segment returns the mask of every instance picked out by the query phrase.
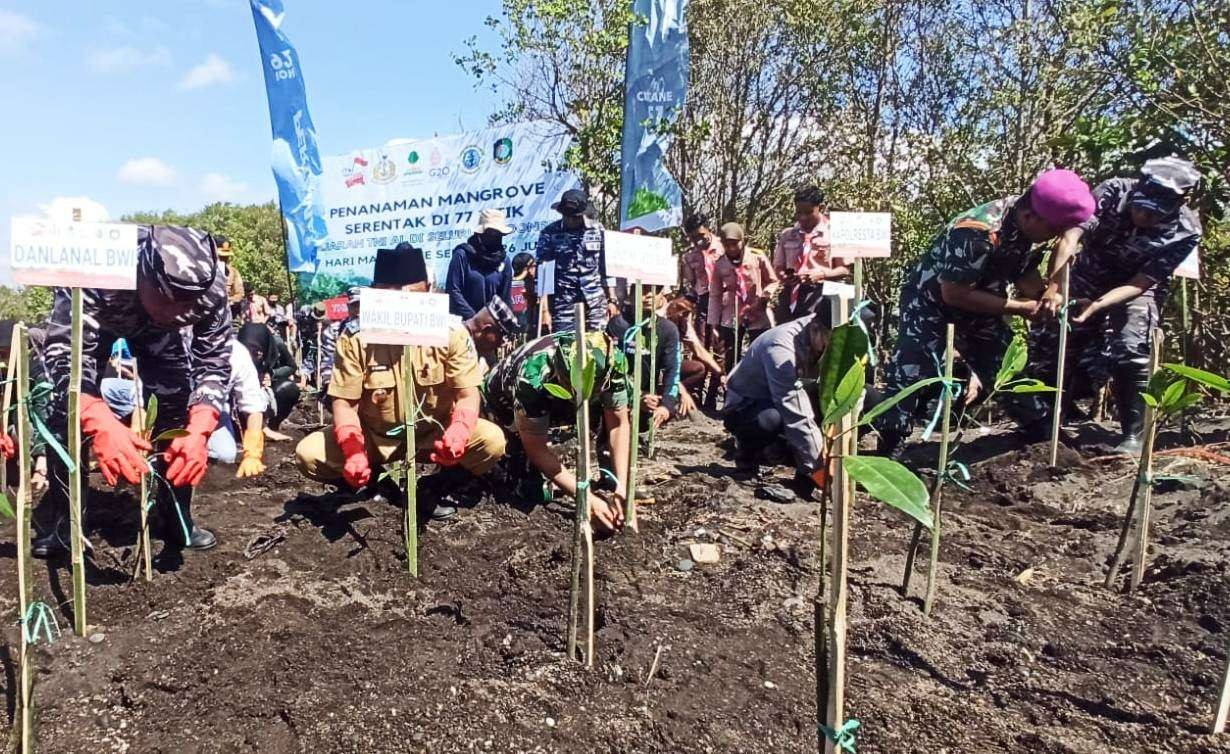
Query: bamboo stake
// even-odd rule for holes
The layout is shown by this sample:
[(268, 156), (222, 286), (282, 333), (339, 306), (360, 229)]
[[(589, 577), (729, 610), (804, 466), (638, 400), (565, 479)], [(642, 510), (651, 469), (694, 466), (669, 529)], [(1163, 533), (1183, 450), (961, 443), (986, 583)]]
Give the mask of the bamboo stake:
[(314, 362), (315, 376), (315, 388), (318, 394), (318, 418), (320, 423), (324, 424), (324, 409), (322, 396), (319, 395), (322, 391), (321, 379), (322, 375), (322, 327), (320, 322), (316, 323), (316, 346)]
[[(937, 474), (932, 491), (931, 502), (933, 517), (933, 525), (931, 533), (931, 545), (926, 594), (924, 604), (924, 616), (929, 618), (937, 587), (938, 558), (940, 545), (942, 494), (947, 471), (951, 414), (952, 390), (947, 388), (943, 391), (942, 404), (941, 433)], [(953, 323), (948, 323), (946, 335), (945, 374), (946, 385), (950, 385), (953, 373), (955, 329)]]
[(577, 303), (574, 310), (577, 349), (576, 367), (570, 381), (577, 413), (576, 422), (577, 435), (576, 510), (574, 520), (569, 615), (566, 651), (569, 659), (576, 659), (580, 617), (581, 575), (583, 568), (586, 572), (586, 613), (587, 617), (586, 640), (586, 666), (593, 667), (593, 547), (588, 490), (589, 484), (589, 426), (588, 403), (583, 394), (582, 380), (577, 378), (583, 375), (587, 353), (585, 340), (586, 324), (584, 304)]
[(16, 522), (18, 599), (21, 622), (20, 669), (18, 704), (20, 711), (20, 753), (25, 754), (32, 752), (33, 723), (32, 692), (33, 675), (30, 666), (30, 655), (26, 638), (26, 622), (29, 605), (29, 573), (30, 527), (29, 513), (30, 503), (30, 422), (28, 410), (28, 347), (24, 324), (18, 324), (13, 331), (13, 343), (9, 354), (12, 365), (10, 376), (15, 381), (18, 406), (16, 418), (16, 436), (18, 467), (18, 483), (14, 507)]
[(1071, 265), (1067, 263), (1064, 267), (1061, 283), (1061, 293), (1063, 304), (1058, 322), (1059, 336), (1055, 390), (1053, 399), (1052, 422), (1049, 455), (1049, 465), (1054, 468), (1057, 464), (1059, 443), (1062, 421), (1062, 413), (1068, 334), (1068, 316), (1067, 309), (1070, 291), (1070, 271)]
[(627, 526), (635, 532), (638, 528), (636, 514), (636, 499), (638, 479), (639, 441), (641, 418), (642, 382), (643, 357), (640, 345), (643, 337), (644, 314), (643, 307), (643, 283), (638, 280), (634, 286), (635, 316), (633, 346), (633, 396), (631, 404), (631, 433), (632, 439), (630, 447), (629, 476), (625, 509), (625, 521)]
[(417, 468), (416, 464), (417, 448), (415, 429), (415, 424), (417, 417), (417, 403), (410, 346), (404, 346), (401, 365), (403, 385), (403, 432), (406, 442), (405, 463), (406, 507), (404, 519), (404, 537), (408, 571), (411, 576), (417, 578), (419, 574), (418, 553), (417, 486)]
[[(1145, 423), (1146, 431), (1140, 459), (1140, 473), (1144, 485), (1137, 530), (1136, 554), (1134, 567), (1129, 585), (1129, 592), (1135, 590), (1142, 581), (1146, 564), (1151, 511), (1152, 495), (1153, 451), (1158, 430), (1156, 410), (1146, 404), (1145, 409)], [(1155, 328), (1152, 333), (1149, 370), (1150, 378), (1157, 371), (1161, 355), (1163, 334), (1159, 328)]]
[[(149, 486), (148, 475), (142, 475), (140, 487), (139, 508), (140, 525), (139, 534), (139, 549), (143, 562), (145, 581), (152, 581), (152, 556), (148, 518), (148, 508)], [(139, 436), (148, 439), (145, 427), (146, 420), (143, 384), (139, 374), (139, 366), (134, 356), (133, 360), (135, 404), (131, 423), (133, 432)]]
[(74, 629), (79, 636), (85, 636), (88, 627), (87, 616), (82, 509), (82, 491), (83, 470), (81, 454), (81, 426), (79, 410), (81, 387), (83, 316), (82, 289), (74, 286), (71, 290), (71, 348), (70, 377), (67, 399), (68, 424), (67, 431), (68, 449), (72, 466), (68, 473), (70, 526)]
[(854, 260), (853, 276), (854, 296), (854, 301), (856, 305), (862, 303), (864, 299), (864, 275), (863, 260), (861, 257)]
[[(657, 370), (657, 334), (656, 330), (657, 318), (657, 286), (651, 285), (650, 289), (652, 302), (650, 306), (649, 333), (650, 378), (651, 392), (658, 395)], [(653, 459), (655, 452), (654, 440), (655, 436), (655, 426), (651, 420), (648, 428), (647, 449), (647, 458)], [(638, 441), (634, 435), (634, 443)], [(660, 398), (665, 396), (660, 394)]]
[[(1183, 276), (1180, 280), (1180, 300), (1182, 331), (1180, 342), (1182, 362), (1185, 364), (1189, 363), (1188, 356), (1191, 327), (1190, 326), (1190, 313), (1188, 297), (1187, 278)], [(1189, 436), (1189, 412), (1185, 409), (1181, 415), (1181, 432), (1184, 437)]]
[[(833, 450), (834, 462), (834, 475), (830, 483), (832, 487), (832, 511), (831, 582), (833, 593), (829, 631), (828, 698), (826, 724), (830, 730), (837, 730), (844, 722), (844, 694), (846, 647), (848, 586), (847, 582), (849, 521), (854, 490), (844, 466), (844, 456), (848, 454), (852, 442), (848, 431), (858, 419), (853, 412), (842, 419), (838, 428), (839, 438)], [(833, 322), (844, 322), (849, 316), (849, 300), (839, 296), (833, 302)], [(825, 751), (829, 754), (837, 754), (833, 742), (825, 737)]]
[(1224, 732), (1227, 722), (1227, 718), (1230, 717), (1230, 653), (1228, 653), (1227, 664), (1223, 677), (1215, 721), (1210, 729), (1213, 734), (1220, 734)]

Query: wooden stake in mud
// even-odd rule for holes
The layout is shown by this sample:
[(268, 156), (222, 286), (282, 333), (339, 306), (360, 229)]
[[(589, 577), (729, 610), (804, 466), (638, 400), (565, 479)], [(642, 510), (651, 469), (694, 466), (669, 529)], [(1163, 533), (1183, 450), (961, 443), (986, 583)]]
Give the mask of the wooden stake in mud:
[[(416, 464), (417, 448), (415, 429), (418, 410), (410, 346), (404, 346), (401, 365), (403, 385), (403, 432), (406, 444), (405, 461), (406, 507), (404, 519), (404, 538), (408, 572), (413, 577), (419, 577), (417, 526), (417, 468)], [(319, 375), (319, 350), (317, 360)]]
[(322, 326), (321, 322), (316, 322), (316, 347), (314, 360), (315, 382), (315, 386), (318, 396), (318, 418), (320, 423), (324, 424), (324, 399), (322, 393), (323, 388), (321, 384), (322, 374)]
[(1228, 653), (1227, 664), (1223, 677), (1218, 705), (1215, 720), (1211, 728), (1212, 734), (1220, 734), (1224, 732), (1227, 722), (1227, 718), (1230, 717), (1230, 653)]
[(941, 512), (943, 487), (947, 474), (952, 400), (953, 392), (951, 388), (955, 350), (954, 345), (955, 327), (949, 322), (946, 333), (945, 372), (945, 387), (942, 398), (941, 434), (937, 472), (931, 496), (931, 505), (933, 516), (933, 524), (931, 532), (931, 544), (926, 593), (924, 604), (924, 616), (929, 617), (931, 612), (937, 587), (937, 576), (941, 526)]
[(594, 614), (593, 545), (589, 496), (590, 468), (589, 464), (590, 442), (588, 402), (584, 393), (583, 377), (588, 357), (586, 342), (586, 324), (584, 304), (578, 303), (574, 311), (576, 331), (576, 355), (570, 381), (576, 412), (577, 445), (576, 482), (576, 511), (574, 521), (568, 633), (566, 651), (570, 660), (576, 658), (580, 612), (581, 588), (581, 572), (585, 569), (586, 666), (592, 668), (594, 660)]
[[(651, 392), (658, 395), (657, 368), (657, 331), (656, 333), (658, 288), (651, 285), (650, 290), (651, 294), (650, 315), (648, 326), (648, 346), (650, 361), (650, 378)], [(647, 458), (653, 459), (655, 452), (654, 440), (655, 436), (655, 428), (652, 420), (648, 427), (647, 450)], [(660, 399), (665, 397), (661, 394)]]
[(14, 504), (16, 523), (18, 601), (21, 621), (20, 674), (17, 704), (20, 711), (20, 753), (25, 754), (32, 752), (33, 724), (32, 689), (33, 678), (27, 641), (27, 625), (29, 607), (30, 495), (30, 460), (31, 430), (28, 409), (29, 379), (27, 335), (24, 325), (19, 324), (13, 328), (13, 338), (10, 354), (10, 379), (15, 383), (17, 400), (16, 431), (18, 482)]
[(864, 301), (864, 275), (863, 260), (861, 257), (854, 260), (853, 274), (854, 300), (856, 306)]
[[(152, 581), (152, 557), (148, 519), (149, 475), (142, 475), (140, 487), (139, 506), (139, 548), (143, 562), (144, 576), (147, 582)], [(139, 436), (148, 439), (146, 428), (146, 411), (143, 384), (139, 374), (138, 363), (134, 357), (133, 364), (133, 372), (135, 403), (131, 423), (132, 431)]]
[(640, 346), (643, 336), (644, 317), (643, 304), (643, 283), (638, 280), (634, 285), (635, 309), (635, 319), (632, 342), (634, 350), (633, 357), (633, 394), (631, 404), (631, 434), (628, 489), (625, 507), (625, 523), (631, 530), (637, 531), (636, 501), (638, 478), (639, 444), (641, 417), (643, 354)]
[[(1135, 590), (1141, 583), (1146, 565), (1152, 500), (1153, 451), (1157, 434), (1157, 411), (1146, 403), (1145, 410), (1145, 434), (1141, 454), (1139, 475), (1144, 486), (1137, 527), (1137, 536), (1135, 562), (1129, 585), (1129, 591)], [(1163, 334), (1160, 328), (1155, 328), (1152, 333), (1149, 372), (1150, 378), (1158, 370), (1161, 356)]]
[(74, 630), (80, 636), (85, 636), (88, 627), (87, 616), (82, 510), (83, 472), (81, 453), (81, 422), (79, 409), (81, 388), (83, 322), (82, 289), (74, 286), (71, 290), (71, 345), (70, 376), (67, 399), (67, 430), (68, 452), (72, 463), (68, 473), (72, 579)]
[(1067, 307), (1069, 300), (1071, 263), (1064, 266), (1061, 282), (1062, 307), (1059, 319), (1058, 350), (1055, 391), (1053, 398), (1052, 423), (1049, 453), (1049, 465), (1054, 468), (1057, 464), (1059, 443), (1062, 421), (1062, 414), (1069, 321)]
[[(844, 687), (845, 675), (848, 591), (847, 585), (848, 545), (851, 505), (854, 494), (853, 485), (845, 469), (844, 456), (848, 455), (852, 444), (852, 433), (847, 432), (857, 420), (856, 411), (848, 414), (841, 420), (838, 430), (839, 438), (833, 445), (834, 475), (830, 482), (832, 491), (831, 568), (832, 603), (828, 642), (828, 693), (826, 723), (829, 730), (838, 730), (844, 723)], [(849, 300), (837, 295), (833, 301), (832, 322), (845, 322), (849, 317)], [(826, 737), (825, 751), (831, 754), (837, 753), (834, 743)]]

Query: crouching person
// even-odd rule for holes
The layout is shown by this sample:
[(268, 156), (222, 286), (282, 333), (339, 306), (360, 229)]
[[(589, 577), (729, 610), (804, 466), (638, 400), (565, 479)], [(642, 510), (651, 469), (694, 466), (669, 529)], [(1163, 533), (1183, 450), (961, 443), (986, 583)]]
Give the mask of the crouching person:
[[(344, 483), (352, 489), (375, 491), (379, 467), (405, 459), (406, 444), (399, 434), (407, 408), (403, 391), (402, 346), (367, 343), (357, 318), (348, 320), (338, 341), (329, 393), (333, 410), (334, 425), (306, 436), (295, 450), (299, 468), (310, 479), (324, 483)], [(414, 429), (420, 462), (430, 460), (445, 469), (434, 477), (437, 495), (425, 494), (419, 498), (442, 497), (430, 514), (434, 518), (448, 518), (457, 511), (447, 498), (457, 490), (459, 478), (486, 474), (505, 453), (505, 438), (498, 426), (479, 418), (481, 374), (473, 341), (463, 325), (452, 327), (447, 347), (409, 347), (415, 397), (422, 405)], [(378, 250), (373, 277), (374, 288), (420, 292), (428, 291), (426, 264), (421, 251), (404, 242), (395, 249)]]
[(743, 359), (729, 376), (726, 385), (726, 402), (723, 411), (724, 426), (734, 435), (737, 444), (736, 459), (741, 468), (754, 468), (759, 464), (761, 451), (785, 441), (796, 468), (796, 491), (809, 494), (817, 471), (823, 472), (823, 434), (807, 391), (817, 375), (817, 366), (832, 335), (830, 301), (820, 297), (814, 313), (769, 330), (753, 342)]
[[(521, 496), (541, 495), (542, 477), (574, 497), (579, 482), (548, 446), (549, 428), (575, 425), (576, 409), (573, 400), (555, 395), (547, 387), (551, 385), (573, 391), (570, 380), (571, 366), (576, 357), (577, 339), (575, 331), (549, 334), (529, 342), (498, 363), (487, 377), (484, 387), (489, 412), (496, 421), (515, 435), (515, 452), (509, 453), (512, 473), (522, 475)], [(629, 415), (629, 392), (626, 361), (612, 339), (604, 332), (587, 332), (585, 340), (588, 358), (595, 364), (591, 408), (601, 407), (601, 422), (595, 416), (591, 426), (604, 427), (608, 435), (617, 486), (611, 500), (596, 494), (590, 496), (593, 520), (602, 530), (611, 531), (622, 527), (627, 485), (631, 433)], [(543, 477), (536, 476), (525, 467), (527, 460)]]

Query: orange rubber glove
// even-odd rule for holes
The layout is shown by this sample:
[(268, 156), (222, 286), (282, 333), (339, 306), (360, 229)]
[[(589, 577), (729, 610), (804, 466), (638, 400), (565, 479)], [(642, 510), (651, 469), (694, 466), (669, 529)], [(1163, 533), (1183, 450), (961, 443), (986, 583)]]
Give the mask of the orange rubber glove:
[(92, 438), (92, 446), (100, 468), (108, 484), (115, 485), (121, 476), (131, 484), (140, 484), (141, 478), (149, 469), (146, 455), (151, 449), (150, 443), (133, 433), (131, 429), (118, 420), (104, 400), (96, 396), (81, 394), (79, 403), (81, 427), (86, 436)]
[(445, 467), (456, 465), (464, 455), (468, 444), (478, 421), (478, 411), (467, 407), (455, 407), (451, 415), (451, 420), (442, 437), (434, 442), (431, 457), (433, 462)]
[(266, 468), (263, 462), (263, 455), (265, 440), (263, 427), (249, 427), (244, 433), (242, 438), (243, 450), (243, 457), (240, 463), (236, 474), (236, 478), (244, 478), (256, 476), (264, 472)]
[(362, 428), (357, 424), (335, 425), (334, 430), (335, 438), (345, 457), (345, 461), (343, 469), (343, 477), (347, 483), (355, 489), (359, 489), (367, 485), (371, 478), (371, 467), (366, 452), (366, 445)]
[(217, 426), (220, 413), (214, 408), (202, 404), (190, 407), (188, 421), (185, 430), (187, 434), (173, 440), (164, 455), (167, 466), (166, 479), (173, 486), (196, 486), (204, 476), (208, 465), (208, 454), (207, 449), (209, 437)]

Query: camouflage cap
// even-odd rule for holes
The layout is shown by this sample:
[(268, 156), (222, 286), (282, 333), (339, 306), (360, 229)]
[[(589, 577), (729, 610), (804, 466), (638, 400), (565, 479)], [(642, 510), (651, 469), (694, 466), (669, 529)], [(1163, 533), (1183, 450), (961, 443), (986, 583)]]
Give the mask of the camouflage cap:
[(215, 278), (218, 262), (214, 239), (208, 234), (192, 228), (153, 225), (138, 228), (138, 272), (140, 278), (168, 299), (179, 301), (189, 301), (199, 298), (209, 290)]
[(1130, 201), (1131, 205), (1164, 215), (1170, 214), (1177, 211), (1183, 202), (1184, 197), (1197, 185), (1201, 176), (1199, 172), (1192, 163), (1177, 157), (1171, 156), (1147, 161), (1142, 168), (1142, 178), (1137, 185)]
[(485, 308), (505, 335), (515, 335), (522, 331), (521, 325), (516, 315), (508, 304), (499, 296), (494, 296)]

